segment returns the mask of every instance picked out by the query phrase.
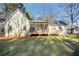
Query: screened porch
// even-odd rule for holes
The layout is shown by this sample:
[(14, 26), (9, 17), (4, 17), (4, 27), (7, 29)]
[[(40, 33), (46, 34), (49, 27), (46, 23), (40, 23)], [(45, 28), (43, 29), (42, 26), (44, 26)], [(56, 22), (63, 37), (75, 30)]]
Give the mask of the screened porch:
[(48, 22), (30, 22), (30, 34), (48, 34)]

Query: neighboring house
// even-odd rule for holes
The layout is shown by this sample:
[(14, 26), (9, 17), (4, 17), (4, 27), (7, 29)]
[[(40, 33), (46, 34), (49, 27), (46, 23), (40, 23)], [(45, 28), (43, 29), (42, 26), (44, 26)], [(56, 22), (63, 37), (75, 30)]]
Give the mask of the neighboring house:
[(0, 23), (0, 36), (4, 36), (5, 35), (4, 24), (2, 23)]
[(5, 29), (4, 31), (5, 26), (4, 28), (4, 22), (5, 20), (3, 16), (3, 13), (0, 13), (0, 36), (4, 36), (5, 34)]
[(79, 25), (75, 25), (74, 28), (74, 33), (79, 34)]
[(66, 35), (67, 33), (66, 28), (67, 30), (66, 26), (68, 25), (63, 22), (54, 20), (52, 17), (43, 18), (41, 21), (41, 19), (39, 20), (31, 20), (31, 21), (24, 15), (20, 9), (16, 9), (13, 13), (9, 14), (10, 13), (6, 13), (7, 15), (6, 14), (4, 18), (0, 18), (0, 34), (4, 34), (5, 37), (8, 37), (13, 36), (11, 37), (20, 36), (25, 36), (31, 34), (49, 34), (47, 35), (53, 34)]
[[(79, 34), (79, 24), (75, 25), (73, 25), (73, 33), (75, 34)], [(71, 25), (67, 25), (67, 33), (70, 33), (71, 31)]]

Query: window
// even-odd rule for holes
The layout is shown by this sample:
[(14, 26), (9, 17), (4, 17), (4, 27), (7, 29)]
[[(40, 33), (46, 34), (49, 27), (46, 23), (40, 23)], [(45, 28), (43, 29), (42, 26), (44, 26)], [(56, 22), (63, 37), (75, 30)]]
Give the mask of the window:
[(35, 28), (34, 27), (30, 27), (30, 31), (31, 33), (35, 32)]
[(43, 31), (44, 26), (43, 28), (44, 24), (40, 24), (40, 27)]
[(26, 30), (26, 26), (25, 27), (24, 25), (23, 30)]
[(9, 31), (12, 31), (12, 26), (9, 26), (8, 30), (9, 28)]

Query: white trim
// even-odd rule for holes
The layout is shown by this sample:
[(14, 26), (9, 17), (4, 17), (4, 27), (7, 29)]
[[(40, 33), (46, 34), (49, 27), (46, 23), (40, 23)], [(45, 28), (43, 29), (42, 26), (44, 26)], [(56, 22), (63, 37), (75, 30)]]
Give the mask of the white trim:
[(9, 17), (5, 20), (4, 25), (14, 14), (18, 11), (20, 11), (27, 20), (29, 21), (27, 17), (25, 17), (25, 16), (20, 9), (17, 8)]

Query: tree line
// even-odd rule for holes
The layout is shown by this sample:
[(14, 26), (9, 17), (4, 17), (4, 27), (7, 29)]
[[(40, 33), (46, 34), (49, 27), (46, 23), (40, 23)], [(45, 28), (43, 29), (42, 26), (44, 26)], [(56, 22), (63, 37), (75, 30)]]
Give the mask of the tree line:
[(26, 16), (29, 20), (32, 20), (32, 13), (26, 11), (26, 9), (22, 3), (5, 3), (1, 4), (1, 7), (0, 8), (4, 11), (2, 12), (7, 12), (11, 13), (17, 9), (18, 8), (22, 10), (22, 11)]

